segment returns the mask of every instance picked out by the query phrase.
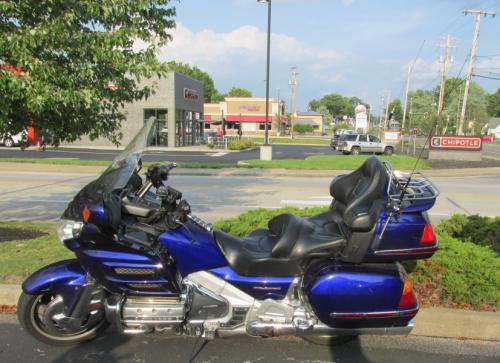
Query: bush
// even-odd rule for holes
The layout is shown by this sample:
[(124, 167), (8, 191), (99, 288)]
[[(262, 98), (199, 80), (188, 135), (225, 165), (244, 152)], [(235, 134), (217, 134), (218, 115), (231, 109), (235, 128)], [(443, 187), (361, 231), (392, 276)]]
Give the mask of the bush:
[(229, 143), (228, 148), (231, 150), (243, 150), (255, 147), (255, 145), (254, 141), (247, 139), (244, 139), (240, 140), (234, 140)]
[(313, 126), (311, 125), (301, 124), (297, 124), (295, 125), (294, 126), (294, 131), (297, 132), (301, 134), (308, 132), (313, 132), (314, 130)]
[(500, 253), (500, 217), (493, 218), (476, 215), (467, 216), (462, 214), (455, 214), (449, 219), (442, 222), (438, 227), (441, 231), (446, 233), (450, 236), (461, 240), (471, 242), (482, 246), (486, 246), (498, 253)]
[(228, 219), (223, 219), (215, 223), (215, 227), (225, 232), (241, 237), (246, 235), (258, 228), (267, 228), (268, 221), (275, 216), (284, 213), (291, 213), (300, 216), (305, 216), (320, 213), (327, 209), (318, 207), (301, 209), (293, 207), (286, 207), (275, 210), (263, 209), (252, 210), (242, 214), (237, 217)]
[(498, 286), (500, 279), (500, 259), (497, 254), (487, 247), (456, 239), (442, 231), (438, 233), (440, 248), (431, 259), (418, 261), (418, 265), (415, 271), (411, 273), (410, 277), (415, 286), (418, 297), (424, 305), (439, 305), (451, 307), (497, 310), (500, 306), (500, 290)]

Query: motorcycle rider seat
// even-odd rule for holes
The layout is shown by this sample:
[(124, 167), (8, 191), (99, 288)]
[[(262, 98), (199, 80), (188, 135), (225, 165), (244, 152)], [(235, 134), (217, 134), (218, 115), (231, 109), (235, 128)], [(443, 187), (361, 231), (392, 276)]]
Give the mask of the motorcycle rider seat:
[(346, 262), (361, 263), (374, 237), (376, 223), (384, 206), (384, 193), (388, 180), (387, 172), (377, 157), (369, 157), (355, 172), (335, 178), (329, 186), (333, 201), (329, 211), (307, 218), (302, 218), (289, 214), (282, 214), (270, 220), (267, 229), (258, 229), (241, 239), (219, 231), (214, 231), (214, 237), (231, 267), (240, 275), (253, 276), (289, 276), (301, 274), (304, 264), (314, 258), (337, 258)]
[(291, 276), (300, 274), (303, 262), (315, 258), (326, 258), (335, 256), (344, 246), (346, 241), (343, 235), (328, 233), (317, 227), (306, 219), (290, 214), (281, 214), (270, 220), (268, 224), (268, 229), (257, 229), (242, 239), (220, 231), (213, 232), (215, 239), (231, 267), (239, 274), (245, 276)]

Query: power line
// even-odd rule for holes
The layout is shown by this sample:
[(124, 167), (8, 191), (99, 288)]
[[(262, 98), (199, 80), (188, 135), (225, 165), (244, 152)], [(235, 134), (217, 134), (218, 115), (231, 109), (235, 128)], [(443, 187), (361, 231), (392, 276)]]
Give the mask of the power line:
[(500, 77), (494, 77), (481, 75), (477, 74), (473, 74), (473, 76), (481, 78), (489, 79), (494, 80), (500, 80)]
[(500, 54), (493, 54), (491, 55), (477, 55), (476, 57), (486, 58), (493, 57), (500, 57)]

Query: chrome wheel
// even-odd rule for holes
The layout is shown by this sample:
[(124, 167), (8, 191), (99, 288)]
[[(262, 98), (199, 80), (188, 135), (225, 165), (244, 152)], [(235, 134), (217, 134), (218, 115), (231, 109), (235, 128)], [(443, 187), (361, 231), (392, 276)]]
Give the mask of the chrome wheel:
[(6, 138), (4, 141), (4, 145), (5, 147), (9, 147), (9, 148), (14, 146), (14, 143), (12, 139), (10, 138)]
[(92, 339), (99, 335), (108, 325), (103, 308), (90, 310), (84, 319), (74, 319), (67, 317), (64, 313), (64, 304), (62, 296), (50, 294), (34, 295), (28, 295), (23, 293), (19, 299), (18, 308), (18, 317), (21, 324), (25, 330), (37, 339), (46, 343), (57, 345), (65, 345), (81, 343)]

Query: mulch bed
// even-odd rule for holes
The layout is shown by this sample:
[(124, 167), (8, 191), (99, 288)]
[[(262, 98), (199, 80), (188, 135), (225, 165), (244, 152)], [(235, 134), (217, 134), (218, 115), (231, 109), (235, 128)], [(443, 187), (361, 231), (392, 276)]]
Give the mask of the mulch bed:
[(28, 229), (17, 228), (5, 227), (0, 227), (0, 242), (6, 242), (16, 240), (26, 240), (38, 238), (47, 235), (48, 233), (40, 230)]
[(16, 312), (17, 310), (15, 305), (0, 305), (0, 314), (16, 314)]

